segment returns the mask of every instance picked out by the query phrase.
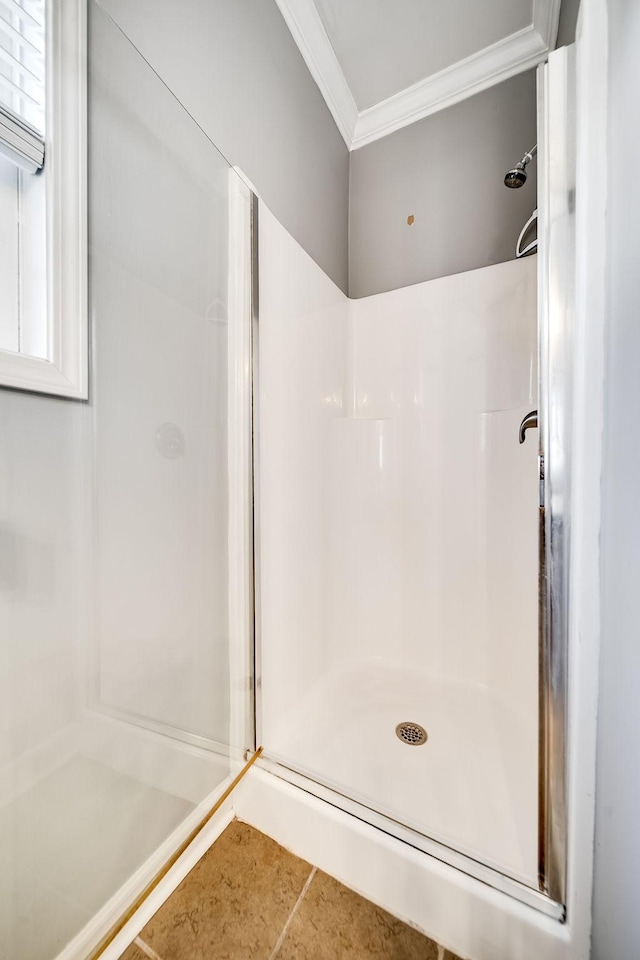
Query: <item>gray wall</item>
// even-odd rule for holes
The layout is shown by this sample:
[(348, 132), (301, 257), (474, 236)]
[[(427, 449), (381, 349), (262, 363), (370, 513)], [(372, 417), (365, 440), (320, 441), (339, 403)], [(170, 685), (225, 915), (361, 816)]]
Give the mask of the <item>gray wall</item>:
[(640, 405), (640, 251), (636, 227), (640, 219), (640, 190), (620, 172), (628, 170), (629, 160), (640, 153), (640, 72), (640, 6), (636, 0), (608, 0), (610, 40), (609, 139), (609, 265), (606, 355), (601, 575), (602, 579), (602, 609), (596, 805), (596, 834), (592, 960), (637, 960), (640, 956), (640, 432), (638, 424)]
[[(536, 206), (536, 164), (534, 160), (526, 186), (514, 191), (503, 186), (504, 173), (536, 142), (536, 74), (530, 70), (454, 106), (413, 124), (350, 154), (349, 289), (351, 297), (361, 297), (407, 285), (512, 259), (520, 230)], [(411, 227), (406, 223), (409, 214), (415, 218)]]
[(580, 0), (562, 0), (560, 12), (557, 41), (557, 47), (571, 44), (575, 41), (577, 20), (580, 6)]
[(240, 165), (275, 215), (314, 259), (343, 290), (347, 289), (347, 254), (349, 154), (330, 113), (297, 48), (274, 0), (101, 0), (103, 5), (211, 138), (232, 165)]
[[(244, 168), (280, 220), (344, 290), (347, 284), (348, 151), (321, 96), (272, 0), (106, 0), (103, 4), (117, 19), (231, 162)], [(83, 491), (89, 488), (94, 406), (0, 389), (0, 699), (17, 729), (7, 743), (14, 755), (38, 745), (72, 720), (82, 699), (74, 694), (86, 681), (80, 674), (88, 637), (77, 559), (86, 570), (86, 554), (80, 546), (91, 531), (88, 514), (83, 514)], [(124, 338), (121, 353), (128, 356)]]

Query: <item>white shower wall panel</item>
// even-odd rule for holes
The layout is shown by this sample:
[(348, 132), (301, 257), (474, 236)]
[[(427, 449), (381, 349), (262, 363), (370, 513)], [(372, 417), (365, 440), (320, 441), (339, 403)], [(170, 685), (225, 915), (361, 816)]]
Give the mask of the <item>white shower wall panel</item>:
[[(349, 302), (262, 206), (260, 236), (260, 470), (262, 742), (270, 756), (377, 810), (535, 887), (537, 868), (537, 446), (535, 434), (518, 444), (519, 421), (537, 404), (535, 259), (508, 263)], [(395, 737), (395, 725), (409, 719), (424, 725), (430, 736), (425, 748), (409, 748)]]
[(526, 711), (537, 703), (537, 436), (530, 434), (527, 444), (517, 443), (520, 419), (537, 404), (535, 258), (507, 263), (412, 286), (350, 303), (353, 351), (353, 413), (346, 423), (351, 439), (340, 452), (338, 469), (344, 470), (344, 483), (336, 488), (335, 512), (343, 518), (336, 526), (333, 550), (342, 565), (332, 593), (334, 656), (391, 657), (456, 683), (484, 684)]
[(264, 205), (260, 206), (260, 271), (260, 440), (259, 457), (260, 537), (265, 546), (261, 570), (262, 682), (268, 692), (263, 702), (262, 722), (266, 737), (271, 735), (278, 719), (296, 707), (302, 708), (307, 691), (330, 664), (328, 598), (334, 577), (330, 568), (332, 508), (330, 467), (335, 424), (343, 422), (347, 352), (347, 298), (280, 225)]

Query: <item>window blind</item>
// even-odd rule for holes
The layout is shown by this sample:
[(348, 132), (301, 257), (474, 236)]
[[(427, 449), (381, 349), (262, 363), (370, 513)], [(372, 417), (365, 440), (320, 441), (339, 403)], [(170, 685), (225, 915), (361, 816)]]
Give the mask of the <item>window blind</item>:
[(0, 0), (0, 150), (13, 161), (33, 171), (40, 169), (44, 162), (45, 104), (45, 0)]

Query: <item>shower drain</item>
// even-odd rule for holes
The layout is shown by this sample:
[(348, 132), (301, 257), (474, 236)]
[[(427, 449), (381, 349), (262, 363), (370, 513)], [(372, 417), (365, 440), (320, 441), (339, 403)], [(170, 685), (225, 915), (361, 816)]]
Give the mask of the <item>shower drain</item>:
[(398, 738), (403, 742), (410, 745), (422, 745), (427, 742), (428, 736), (426, 730), (419, 724), (412, 722), (403, 722), (398, 724), (395, 731)]

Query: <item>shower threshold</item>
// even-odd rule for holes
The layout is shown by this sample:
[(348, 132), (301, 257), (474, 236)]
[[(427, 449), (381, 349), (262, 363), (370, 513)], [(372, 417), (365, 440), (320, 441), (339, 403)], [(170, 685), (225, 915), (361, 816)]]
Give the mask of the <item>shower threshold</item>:
[(316, 778), (294, 770), (277, 757), (265, 750), (256, 765), (267, 772), (317, 798), (439, 861), (448, 865), (554, 920), (564, 921), (566, 912), (564, 905), (555, 902), (537, 890), (447, 845), (397, 821), (346, 795)]

